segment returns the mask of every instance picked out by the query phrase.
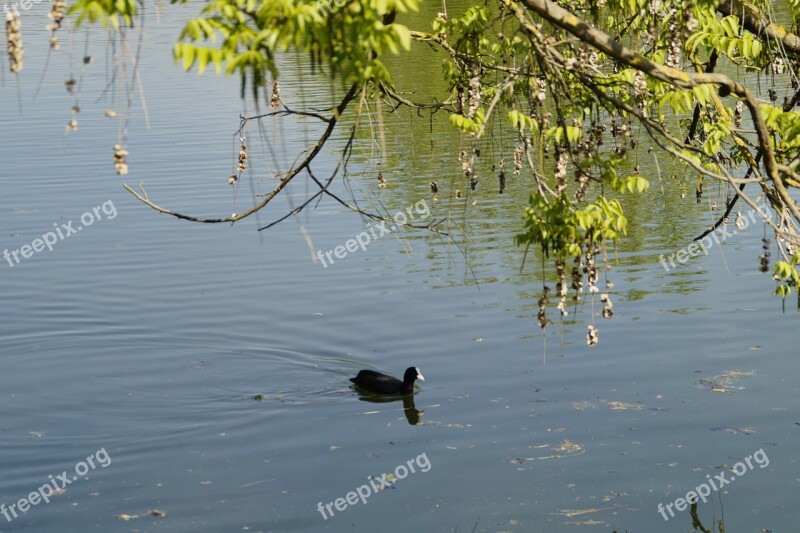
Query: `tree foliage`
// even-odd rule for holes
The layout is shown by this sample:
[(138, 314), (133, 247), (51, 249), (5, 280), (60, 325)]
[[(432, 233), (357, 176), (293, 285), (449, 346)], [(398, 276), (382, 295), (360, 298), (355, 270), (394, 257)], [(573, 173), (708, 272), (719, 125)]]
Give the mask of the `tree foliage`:
[[(530, 175), (533, 192), (523, 214), (524, 224), (515, 242), (538, 248), (555, 262), (557, 276), (563, 281), (565, 259), (574, 261), (573, 278), (609, 244), (623, 238), (627, 230), (624, 203), (648, 190), (649, 182), (638, 170), (637, 158), (647, 150), (671, 158), (671, 175), (696, 177), (698, 202), (707, 183), (720, 182), (732, 192), (715, 225), (727, 224), (728, 215), (743, 202), (758, 210), (774, 234), (778, 258), (772, 272), (781, 298), (800, 288), (797, 251), (800, 216), (796, 191), (800, 186), (800, 116), (794, 109), (800, 99), (800, 38), (793, 32), (800, 21), (800, 1), (680, 0), (489, 0), (454, 15), (442, 10), (424, 27), (408, 27), (406, 14), (419, 10), (418, 0), (208, 0), (197, 17), (188, 21), (175, 46), (175, 58), (186, 68), (202, 72), (212, 63), (218, 72), (238, 75), (258, 100), (259, 89), (280, 79), (279, 54), (290, 50), (303, 52), (312, 68), (341, 82), (346, 95), (330, 117), (319, 117), (332, 127), (355, 98), (366, 103), (376, 98), (397, 106), (447, 111), (454, 131), (468, 139), (471, 151), (458, 155), (466, 180), (472, 182), (481, 147), (492, 133), (502, 128), (514, 132), (516, 140), (505, 156), (516, 174)], [(443, 58), (443, 77), (450, 89), (446, 101), (416, 102), (404, 98), (404, 80), (394, 76), (382, 58), (410, 53), (412, 40), (430, 46), (432, 59)], [(70, 9), (79, 20), (132, 22), (132, 1), (81, 0)], [(151, 207), (182, 218), (207, 222), (234, 222), (245, 215), (201, 220), (163, 208), (128, 188)], [(259, 210), (285, 185), (283, 177), (275, 193), (245, 214)], [(771, 214), (759, 209), (756, 196), (765, 197)], [(642, 133), (648, 137), (647, 148), (636, 144)], [(769, 263), (767, 251), (762, 258), (762, 268)]]

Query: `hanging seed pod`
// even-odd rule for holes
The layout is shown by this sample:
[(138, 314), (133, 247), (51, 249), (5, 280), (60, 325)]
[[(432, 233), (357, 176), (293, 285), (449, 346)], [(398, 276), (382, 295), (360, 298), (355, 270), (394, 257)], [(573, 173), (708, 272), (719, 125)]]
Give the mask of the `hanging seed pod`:
[(473, 174), (470, 178), (470, 187), (472, 191), (475, 191), (479, 180), (477, 176)]
[(459, 154), (458, 160), (461, 166), (461, 171), (467, 174), (470, 172), (470, 162), (467, 157), (466, 151), (462, 150)]
[(51, 3), (51, 10), (47, 17), (54, 21), (46, 26), (49, 31), (55, 31), (60, 29), (65, 13), (67, 5), (66, 0), (53, 0)]
[(607, 319), (612, 318), (613, 314), (613, 304), (608, 294), (604, 293), (600, 295), (600, 299), (604, 306), (602, 312), (602, 316)]
[(70, 79), (65, 80), (65, 86), (68, 91), (68, 92), (72, 93), (74, 88), (76, 85), (76, 80), (72, 78), (68, 78)]
[(499, 194), (503, 194), (506, 186), (506, 181), (505, 172), (501, 169), (498, 175), (499, 187)]
[(75, 119), (71, 119), (68, 123), (66, 127), (66, 133), (77, 131), (78, 127), (78, 121)]
[(677, 9), (673, 7), (668, 11), (667, 20), (669, 20), (668, 29), (668, 48), (665, 63), (666, 67), (679, 68), (680, 59), (681, 45), (683, 29), (679, 24), (680, 20)]
[(518, 146), (514, 150), (514, 168), (513, 175), (520, 175), (521, 170), (522, 166), (522, 148)]
[(245, 143), (245, 138), (243, 137), (239, 139), (241, 143), (238, 157), (237, 170), (239, 172), (244, 172), (247, 167), (247, 160), (248, 158), (247, 153), (247, 149)]
[(770, 254), (769, 249), (771, 241), (767, 238), (762, 238), (762, 249), (764, 250), (763, 254), (759, 256), (760, 264), (759, 270), (762, 272), (767, 272), (769, 269), (769, 260)]
[(556, 146), (555, 150), (557, 159), (555, 169), (555, 176), (557, 179), (561, 179), (565, 177), (567, 173), (567, 169), (568, 157), (567, 151), (560, 146)]
[(648, 5), (648, 10), (651, 15), (655, 15), (660, 11), (661, 5), (661, 0), (650, 0), (649, 4)]
[(589, 182), (589, 175), (580, 169), (576, 169), (575, 180), (578, 184), (578, 186), (575, 192), (575, 200), (579, 202), (583, 201), (588, 190)]
[(769, 258), (768, 254), (764, 254), (759, 256), (760, 264), (759, 268), (760, 272), (764, 273), (768, 272), (769, 268)]
[(596, 285), (598, 278), (598, 274), (596, 266), (596, 254), (597, 250), (592, 251), (591, 246), (587, 246), (585, 257), (586, 262), (584, 268), (584, 272), (587, 276), (587, 283), (590, 294), (599, 293), (599, 289)]
[(785, 246), (787, 252), (789, 256), (794, 256), (796, 252), (796, 248), (795, 244), (791, 241), (786, 241)]
[(563, 260), (556, 260), (556, 272), (559, 278), (556, 287), (556, 292), (559, 297), (559, 302), (557, 307), (560, 312), (562, 317), (568, 315), (568, 312), (566, 308), (566, 297), (568, 293), (567, 280), (565, 270), (565, 264)]
[(104, 112), (105, 116), (109, 118), (115, 118), (117, 114), (115, 110), (111, 109), (109, 109)]
[(377, 173), (378, 187), (383, 189), (387, 187), (387, 182), (386, 180), (380, 171)]
[(744, 218), (743, 217), (741, 211), (737, 211), (735, 222), (735, 224), (738, 230), (742, 230), (746, 227)]
[(455, 198), (459, 199), (462, 198), (462, 194), (461, 190), (457, 189), (456, 188), (455, 194)]
[(438, 186), (436, 182), (435, 181), (431, 181), (430, 184), (431, 190), (433, 194), (439, 193), (438, 192)]
[(542, 77), (537, 77), (536, 81), (539, 90), (536, 95), (536, 99), (540, 104), (546, 100), (546, 93), (547, 83), (546, 78)]
[(24, 66), (24, 52), (21, 31), (21, 19), (18, 12), (12, 10), (6, 12), (6, 24), (7, 46), (7, 52), (9, 60), (9, 66), (10, 72), (16, 74), (22, 71)]
[[(444, 29), (438, 33), (437, 36), (439, 40), (442, 44), (446, 43), (447, 39), (447, 35), (445, 30), (444, 32)], [(438, 18), (441, 20), (446, 21), (446, 14), (444, 13), (439, 13), (440, 16), (436, 18)], [(445, 19), (441, 19), (441, 15), (444, 15)]]
[(742, 123), (744, 107), (744, 104), (742, 100), (739, 100), (735, 106), (734, 117), (734, 121), (736, 128), (741, 127)]
[(83, 57), (83, 61), (84, 65), (88, 65), (92, 63), (93, 63), (93, 56), (88, 55)]
[(231, 174), (228, 179), (228, 183), (231, 185), (235, 185), (237, 183), (238, 179), (237, 175), (235, 174)]
[(540, 328), (544, 328), (551, 323), (551, 320), (547, 317), (546, 310), (547, 305), (549, 302), (548, 294), (550, 289), (546, 285), (543, 289), (543, 295), (538, 301), (539, 310), (537, 314), (538, 322)]
[(270, 107), (274, 110), (278, 108), (280, 101), (280, 92), (281, 90), (279, 82), (276, 79), (273, 84), (272, 94), (270, 101)]
[(568, 154), (564, 147), (556, 146), (555, 150), (556, 156), (556, 161), (554, 175), (557, 181), (556, 189), (556, 193), (560, 195), (562, 193), (566, 190), (567, 186), (566, 180), (568, 160)]
[(475, 113), (480, 106), (482, 93), (482, 89), (480, 75), (480, 67), (476, 65), (472, 66), (469, 82), (469, 96), (468, 107), (466, 115), (469, 118), (473, 117)]
[(776, 56), (773, 60), (772, 64), (772, 68), (775, 75), (782, 75), (784, 65), (782, 56)]
[(588, 325), (588, 332), (586, 338), (587, 345), (590, 347), (593, 347), (597, 345), (599, 340), (599, 329), (592, 325)]
[(572, 276), (572, 289), (576, 291), (575, 299), (578, 299), (579, 294), (577, 293), (583, 292), (583, 279), (581, 271), (581, 257), (579, 256), (574, 258), (574, 263), (571, 274)]
[(115, 144), (114, 147), (114, 154), (113, 161), (116, 174), (121, 175), (126, 175), (128, 172), (128, 167), (126, 159), (129, 154), (123, 147), (121, 144)]
[(647, 85), (646, 78), (643, 72), (637, 70), (634, 76), (633, 88), (635, 96), (641, 98), (646, 96), (647, 90)]
[(60, 50), (60, 46), (58, 37), (54, 36), (52, 36), (49, 41), (49, 44), (52, 51), (56, 51)]
[(773, 89), (769, 89), (768, 92), (769, 98), (771, 102), (775, 102), (777, 99), (777, 91), (776, 91)]

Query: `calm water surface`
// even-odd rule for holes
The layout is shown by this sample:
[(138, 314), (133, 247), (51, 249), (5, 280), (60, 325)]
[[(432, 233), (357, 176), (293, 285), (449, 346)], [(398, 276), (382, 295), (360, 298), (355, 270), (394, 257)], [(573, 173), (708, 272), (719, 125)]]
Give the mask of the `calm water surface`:
[[(434, 217), (448, 217), (466, 256), (445, 239), (425, 232), (396, 232), (328, 267), (312, 262), (304, 231), (316, 250), (331, 250), (366, 229), (360, 218), (330, 201), (262, 233), (256, 228), (279, 217), (314, 189), (301, 178), (258, 216), (234, 225), (196, 225), (155, 213), (124, 191), (111, 163), (119, 126), (102, 114), (111, 102), (96, 100), (106, 82), (105, 37), (95, 29), (88, 40), (97, 60), (84, 79), (78, 131), (63, 135), (73, 101), (61, 84), (71, 74), (65, 49), (51, 59), (39, 97), (31, 99), (45, 60), (45, 4), (24, 14), (27, 60), (20, 86), (6, 73), (0, 95), (1, 248), (16, 250), (61, 224), (81, 225), (81, 214), (106, 204), (90, 226), (12, 266), (0, 262), (3, 303), (0, 313), (0, 501), (7, 507), (102, 448), (111, 460), (10, 521), (0, 516), (0, 531), (557, 531), (694, 531), (688, 511), (666, 522), (657, 510), (761, 448), (769, 460), (717, 492), (697, 512), (706, 529), (722, 518), (728, 531), (794, 531), (799, 469), (797, 314), (769, 296), (773, 282), (756, 271), (763, 228), (759, 225), (670, 273), (662, 268), (658, 256), (684, 247), (711, 216), (675, 183), (653, 181), (654, 195), (626, 200), (633, 231), (613, 262), (615, 319), (596, 317), (601, 343), (591, 350), (583, 342), (592, 306), (584, 304), (568, 322), (552, 324), (545, 337), (536, 322), (542, 262), (532, 255), (520, 273), (523, 251), (512, 244), (529, 184), (517, 178), (500, 197), (490, 174), (468, 201), (451, 199), (458, 182), (457, 142), (447, 133), (431, 155), (429, 123), (412, 124), (408, 113), (389, 120), (388, 189), (377, 189), (374, 163), (380, 155), (360, 143), (347, 188), (337, 179), (336, 193), (394, 213), (424, 199)], [(242, 182), (234, 203), (228, 183), (241, 104), (237, 80), (183, 73), (171, 61), (169, 50), (188, 11), (168, 7), (148, 19), (141, 69), (150, 127), (136, 97), (128, 140), (131, 185), (143, 181), (150, 197), (162, 205), (206, 217), (240, 211), (275, 185), (266, 173), (286, 167), (320, 130), (310, 120), (265, 121), (247, 131), (256, 177)], [(420, 423), (410, 424), (401, 402), (374, 403), (352, 391), (348, 378), (364, 367), (400, 374), (409, 365), (419, 366), (427, 379), (414, 399)], [(324, 518), (318, 509), (413, 459), (418, 470), (393, 485)], [(294, 107), (322, 100), (339, 89), (286, 65), (283, 96)], [(315, 167), (322, 176), (333, 168), (336, 154), (329, 148)], [(419, 48), (409, 72), (430, 61)], [(439, 202), (432, 201), (429, 180), (440, 182)], [(76, 32), (72, 45), (81, 54), (85, 34)]]

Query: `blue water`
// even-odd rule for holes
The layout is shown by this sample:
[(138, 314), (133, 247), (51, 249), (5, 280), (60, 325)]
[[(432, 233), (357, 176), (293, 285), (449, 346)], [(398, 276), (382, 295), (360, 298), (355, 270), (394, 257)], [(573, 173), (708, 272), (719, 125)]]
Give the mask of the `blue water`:
[[(243, 111), (237, 79), (182, 73), (169, 54), (187, 10), (168, 7), (148, 22), (141, 63), (150, 128), (136, 95), (127, 141), (129, 176), (115, 176), (111, 159), (119, 125), (102, 114), (112, 103), (95, 101), (105, 84), (104, 35), (94, 29), (89, 38), (97, 60), (84, 79), (78, 132), (63, 134), (73, 101), (61, 84), (69, 72), (65, 50), (52, 57), (40, 96), (32, 100), (46, 48), (43, 4), (25, 14), (26, 68), (18, 86), (6, 73), (0, 97), (0, 233), (3, 249), (15, 250), (106, 202), (116, 210), (54, 245), (12, 266), (1, 260), (0, 500), (7, 508), (102, 448), (111, 459), (107, 467), (97, 467), (11, 521), (0, 517), (0, 531), (406, 531), (693, 531), (688, 511), (665, 522), (656, 510), (762, 448), (770, 465), (747, 472), (698, 509), (705, 528), (722, 517), (729, 531), (793, 531), (793, 495), (797, 485), (797, 315), (790, 301), (784, 314), (769, 277), (757, 272), (761, 225), (667, 273), (658, 258), (685, 246), (711, 216), (669, 181), (642, 201), (630, 201), (630, 242), (610, 257), (615, 316), (609, 322), (596, 315), (601, 344), (590, 350), (583, 341), (593, 307), (587, 301), (562, 323), (553, 307), (546, 339), (536, 322), (542, 260), (531, 253), (521, 273), (523, 250), (512, 245), (529, 184), (519, 178), (499, 197), (489, 176), (473, 201), (452, 199), (456, 156), (444, 150), (439, 163), (414, 169), (405, 157), (384, 171), (391, 186), (379, 190), (368, 144), (356, 161), (366, 170), (334, 185), (336, 193), (393, 214), (425, 200), (435, 218), (449, 217), (454, 242), (422, 230), (397, 231), (325, 268), (311, 259), (312, 252), (332, 250), (370, 227), (330, 199), (267, 231), (257, 232), (315, 190), (303, 175), (261, 213), (231, 226), (193, 224), (153, 212), (121, 188), (142, 183), (153, 202), (197, 216), (224, 216), (247, 207), (276, 184), (270, 172), (285, 169), (320, 130), (312, 120), (268, 120), (247, 132), (256, 176), (242, 181), (234, 206), (227, 179), (239, 145), (234, 135)], [(410, 425), (401, 402), (363, 402), (347, 380), (363, 367), (399, 374), (414, 364), (427, 377), (414, 401), (420, 423)], [(340, 511), (334, 501), (423, 454), (430, 466)], [(340, 90), (287, 63), (283, 95), (294, 107)], [(397, 156), (421, 147), (401, 132), (389, 140)], [(336, 164), (333, 148), (317, 163), (321, 176)], [(333, 503), (334, 516), (322, 517), (317, 504)], [(434, 203), (427, 184), (439, 179), (439, 199)], [(76, 33), (73, 44), (82, 55), (83, 33)]]

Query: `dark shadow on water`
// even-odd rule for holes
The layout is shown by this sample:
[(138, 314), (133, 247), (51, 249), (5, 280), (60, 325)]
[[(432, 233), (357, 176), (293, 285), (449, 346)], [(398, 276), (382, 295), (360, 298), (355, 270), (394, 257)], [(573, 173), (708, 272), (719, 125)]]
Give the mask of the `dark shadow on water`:
[(410, 425), (417, 425), (424, 411), (417, 410), (415, 406), (413, 394), (401, 395), (389, 395), (373, 393), (356, 388), (360, 400), (373, 403), (387, 403), (401, 401), (403, 402), (403, 411)]
[[(697, 501), (692, 501), (690, 509), (690, 515), (692, 519), (692, 526), (695, 531), (700, 531), (703, 533), (714, 533), (714, 522), (711, 523), (712, 529), (710, 530), (705, 528), (699, 518), (697, 511), (698, 506)], [(718, 532), (720, 533), (725, 533), (724, 524), (723, 520), (721, 519), (717, 522)], [(767, 531), (766, 529), (761, 531)]]

